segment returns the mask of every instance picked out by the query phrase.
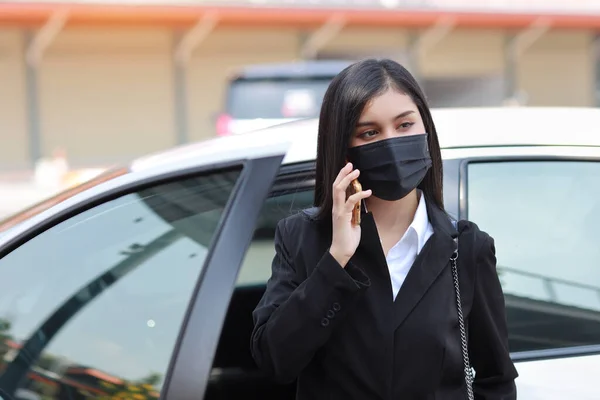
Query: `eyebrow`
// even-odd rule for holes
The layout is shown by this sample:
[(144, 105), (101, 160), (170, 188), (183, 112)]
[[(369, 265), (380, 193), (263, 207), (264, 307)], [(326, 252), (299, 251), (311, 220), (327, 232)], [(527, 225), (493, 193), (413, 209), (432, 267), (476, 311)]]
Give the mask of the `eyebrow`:
[[(410, 110), (403, 112), (395, 117), (394, 120), (395, 120), (406, 117), (407, 116), (414, 113), (416, 111)], [(376, 125), (376, 123), (374, 122), (368, 121), (364, 121), (362, 122), (358, 122), (356, 126), (358, 129), (358, 127), (362, 127)]]

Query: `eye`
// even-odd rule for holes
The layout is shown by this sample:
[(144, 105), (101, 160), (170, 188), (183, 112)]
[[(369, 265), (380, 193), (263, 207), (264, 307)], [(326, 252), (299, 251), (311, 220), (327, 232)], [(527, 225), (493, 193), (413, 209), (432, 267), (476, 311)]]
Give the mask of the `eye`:
[(399, 129), (408, 129), (414, 125), (416, 123), (412, 122), (405, 122), (399, 125)]
[(358, 138), (364, 139), (368, 139), (376, 135), (378, 131), (374, 130), (368, 130), (370, 131), (366, 131), (358, 135)]

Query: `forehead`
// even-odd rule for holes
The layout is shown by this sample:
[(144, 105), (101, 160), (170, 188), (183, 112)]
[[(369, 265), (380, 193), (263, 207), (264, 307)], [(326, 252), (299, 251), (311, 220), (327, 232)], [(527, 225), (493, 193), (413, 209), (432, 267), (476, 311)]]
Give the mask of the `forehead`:
[(362, 113), (362, 115), (384, 113), (390, 112), (399, 113), (410, 110), (416, 110), (417, 106), (409, 95), (397, 89), (390, 88), (382, 93), (374, 97), (366, 103)]

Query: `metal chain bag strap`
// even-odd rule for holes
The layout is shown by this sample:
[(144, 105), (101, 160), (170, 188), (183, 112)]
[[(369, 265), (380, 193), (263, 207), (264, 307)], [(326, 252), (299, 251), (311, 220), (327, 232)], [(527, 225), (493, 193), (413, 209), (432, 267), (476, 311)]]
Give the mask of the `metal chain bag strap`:
[[(470, 363), (468, 349), (468, 345), (461, 300), (459, 281), (457, 264), (458, 254), (458, 237), (454, 239), (456, 247), (450, 259), (451, 263), (451, 267), (456, 298), (457, 310), (459, 324), (461, 345), (462, 349), (462, 355), (464, 366), (464, 373), (467, 391), (467, 400), (474, 400), (474, 396), (472, 384), (473, 384), (473, 372)], [(454, 227), (457, 228), (457, 222), (452, 220)]]

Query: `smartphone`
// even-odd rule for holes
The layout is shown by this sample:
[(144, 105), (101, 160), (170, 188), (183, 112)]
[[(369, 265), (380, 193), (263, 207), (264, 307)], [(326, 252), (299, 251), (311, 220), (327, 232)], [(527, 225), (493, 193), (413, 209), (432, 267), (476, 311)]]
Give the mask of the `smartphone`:
[[(359, 200), (354, 206), (352, 214), (352, 224), (356, 226), (356, 225), (360, 225), (361, 219), (361, 200)], [(362, 191), (362, 186), (359, 181), (355, 178), (348, 187), (346, 199), (347, 198), (354, 194)]]
[[(361, 221), (361, 201), (363, 200), (359, 200), (355, 205), (353, 209), (352, 220), (352, 224), (356, 226), (356, 225), (360, 225)], [(358, 181), (357, 179), (356, 179), (352, 181), (351, 185), (355, 194), (362, 191), (362, 186)]]

